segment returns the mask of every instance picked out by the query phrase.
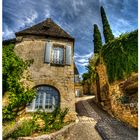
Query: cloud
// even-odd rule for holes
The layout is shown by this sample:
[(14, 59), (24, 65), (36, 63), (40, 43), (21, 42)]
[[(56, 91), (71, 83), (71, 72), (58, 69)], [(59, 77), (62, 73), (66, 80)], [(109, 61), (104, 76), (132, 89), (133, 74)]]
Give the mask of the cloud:
[(137, 12), (138, 8), (137, 4), (138, 0), (110, 0), (112, 1), (104, 0), (60, 0), (21, 0), (3, 0), (3, 39), (7, 39), (15, 37), (14, 33), (18, 31), (22, 30), (44, 20), (49, 17), (50, 17), (58, 24), (67, 32), (72, 35), (75, 39), (75, 62), (77, 66), (80, 73), (82, 73), (87, 70), (84, 66), (88, 64), (88, 59), (93, 53), (94, 46), (93, 45), (93, 24), (97, 24), (101, 33), (103, 42), (104, 41), (102, 25), (100, 13), (100, 6), (103, 5), (105, 9), (109, 22), (113, 32), (116, 37), (125, 32), (129, 32), (137, 28), (138, 24), (138, 16)]
[(80, 55), (77, 53), (76, 52), (74, 56), (75, 62), (75, 63), (78, 67), (80, 70), (82, 66), (83, 68), (84, 66), (84, 71), (86, 69), (85, 66), (86, 66), (90, 63), (88, 63), (89, 61), (89, 57), (90, 59), (93, 54), (93, 52), (90, 53), (85, 55)]

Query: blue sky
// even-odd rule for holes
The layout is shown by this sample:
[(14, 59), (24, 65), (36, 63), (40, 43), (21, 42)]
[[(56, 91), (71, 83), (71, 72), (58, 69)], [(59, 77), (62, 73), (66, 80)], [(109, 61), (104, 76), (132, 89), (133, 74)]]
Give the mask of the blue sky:
[(47, 18), (51, 18), (66, 31), (70, 34), (75, 38), (75, 53), (74, 55), (76, 64), (80, 73), (81, 74), (86, 71), (85, 67), (88, 63), (88, 59), (93, 55), (93, 24), (97, 24), (102, 35), (102, 39), (104, 43), (102, 31), (102, 26), (100, 14), (100, 6), (103, 6), (104, 8), (114, 35), (117, 37), (122, 33), (129, 32), (138, 28), (138, 7), (137, 0), (38, 0), (3, 0), (3, 39), (9, 39), (15, 37), (14, 33), (21, 30), (31, 26), (46, 19)]

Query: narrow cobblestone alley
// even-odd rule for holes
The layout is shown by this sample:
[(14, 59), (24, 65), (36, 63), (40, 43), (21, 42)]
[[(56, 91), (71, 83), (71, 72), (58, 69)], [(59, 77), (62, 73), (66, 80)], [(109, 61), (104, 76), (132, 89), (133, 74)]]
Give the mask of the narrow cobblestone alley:
[(74, 126), (73, 127), (68, 135), (68, 136), (65, 137), (65, 140), (107, 140), (136, 140), (138, 139), (137, 130), (133, 129), (129, 127), (125, 124), (117, 120), (111, 116), (99, 107), (93, 102), (93, 96), (86, 96), (88, 97), (77, 98), (76, 109), (76, 110), (78, 114), (78, 121), (76, 125)]

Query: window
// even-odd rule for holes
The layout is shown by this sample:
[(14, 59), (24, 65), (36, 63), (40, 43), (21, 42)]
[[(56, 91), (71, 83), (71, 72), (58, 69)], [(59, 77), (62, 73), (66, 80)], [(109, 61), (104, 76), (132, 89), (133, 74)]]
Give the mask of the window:
[(67, 44), (69, 45), (64, 46), (60, 44), (54, 44), (50, 42), (47, 42), (45, 48), (45, 62), (48, 63), (58, 65), (71, 65), (72, 63), (72, 50), (71, 45)]
[(27, 111), (37, 111), (39, 109), (44, 110), (48, 112), (50, 112), (54, 111), (55, 108), (59, 106), (59, 95), (58, 91), (54, 88), (49, 86), (40, 86), (36, 88), (37, 92), (37, 96), (36, 97), (32, 102), (33, 103), (29, 103), (27, 109)]
[(64, 47), (56, 47), (54, 46), (52, 50), (52, 63), (54, 64), (58, 64), (63, 65), (64, 63)]

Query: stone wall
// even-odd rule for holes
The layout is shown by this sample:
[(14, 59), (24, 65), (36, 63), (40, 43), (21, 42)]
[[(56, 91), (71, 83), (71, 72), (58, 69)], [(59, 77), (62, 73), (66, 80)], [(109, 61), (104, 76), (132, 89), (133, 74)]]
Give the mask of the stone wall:
[[(80, 83), (75, 83), (75, 96), (80, 97), (80, 96), (83, 96), (83, 86)], [(78, 91), (78, 93), (77, 92)], [(78, 94), (78, 95), (77, 94)]]
[(59, 91), (60, 95), (60, 107), (63, 109), (67, 107), (68, 109), (69, 107), (69, 113), (71, 114), (75, 114), (75, 102), (74, 83), (74, 53), (73, 54), (72, 52), (72, 64), (69, 66), (53, 66), (44, 62), (45, 50), (45, 44), (48, 40), (49, 41), (56, 44), (60, 44), (66, 46), (67, 44), (71, 45), (72, 51), (74, 52), (74, 45), (72, 41), (59, 39), (51, 39), (53, 38), (48, 39), (41, 37), (28, 36), (26, 37), (17, 37), (17, 41), (21, 41), (15, 44), (15, 51), (17, 55), (18, 55), (25, 60), (29, 60), (33, 59), (34, 63), (30, 66), (29, 70), (31, 74), (32, 81), (33, 81), (35, 86), (42, 85), (49, 85), (54, 87)]
[(89, 84), (88, 82), (84, 82), (83, 87), (83, 94), (95, 95), (97, 91), (96, 88), (96, 83), (94, 82)]
[(99, 104), (101, 104), (104, 109), (106, 110), (110, 110), (111, 108), (110, 100), (109, 95), (109, 85), (108, 78), (106, 72), (106, 68), (104, 64), (99, 64), (96, 68), (98, 75), (98, 76), (96, 80), (96, 84), (97, 88), (98, 88), (96, 97)]
[(117, 81), (119, 82), (115, 82), (115, 83), (110, 85), (110, 98), (112, 110), (112, 114), (119, 119), (124, 122), (135, 128), (138, 128), (138, 110), (137, 99), (138, 94), (136, 93), (135, 92), (132, 97), (132, 95), (129, 95), (129, 98), (131, 99), (127, 99), (128, 101), (123, 102), (120, 100), (124, 98), (121, 97), (126, 97), (124, 93), (123, 94), (121, 87), (120, 89), (120, 84), (121, 86), (122, 81)]
[[(125, 80), (116, 81), (113, 83), (109, 83), (106, 71), (106, 69), (105, 65), (101, 64), (99, 64), (96, 68), (98, 74), (97, 76), (96, 83), (94, 82), (87, 86), (86, 84), (85, 88), (86, 87), (85, 89), (90, 91), (90, 88), (95, 94), (95, 101), (105, 110), (110, 114), (114, 116), (120, 120), (126, 123), (135, 128), (138, 128), (138, 108), (137, 104), (138, 96), (138, 75), (136, 74), (134, 74), (130, 77)], [(130, 101), (127, 102), (125, 101), (126, 99)], [(129, 97), (128, 99), (125, 97)], [(92, 87), (90, 86), (95, 85)], [(92, 88), (95, 87), (97, 88)]]

